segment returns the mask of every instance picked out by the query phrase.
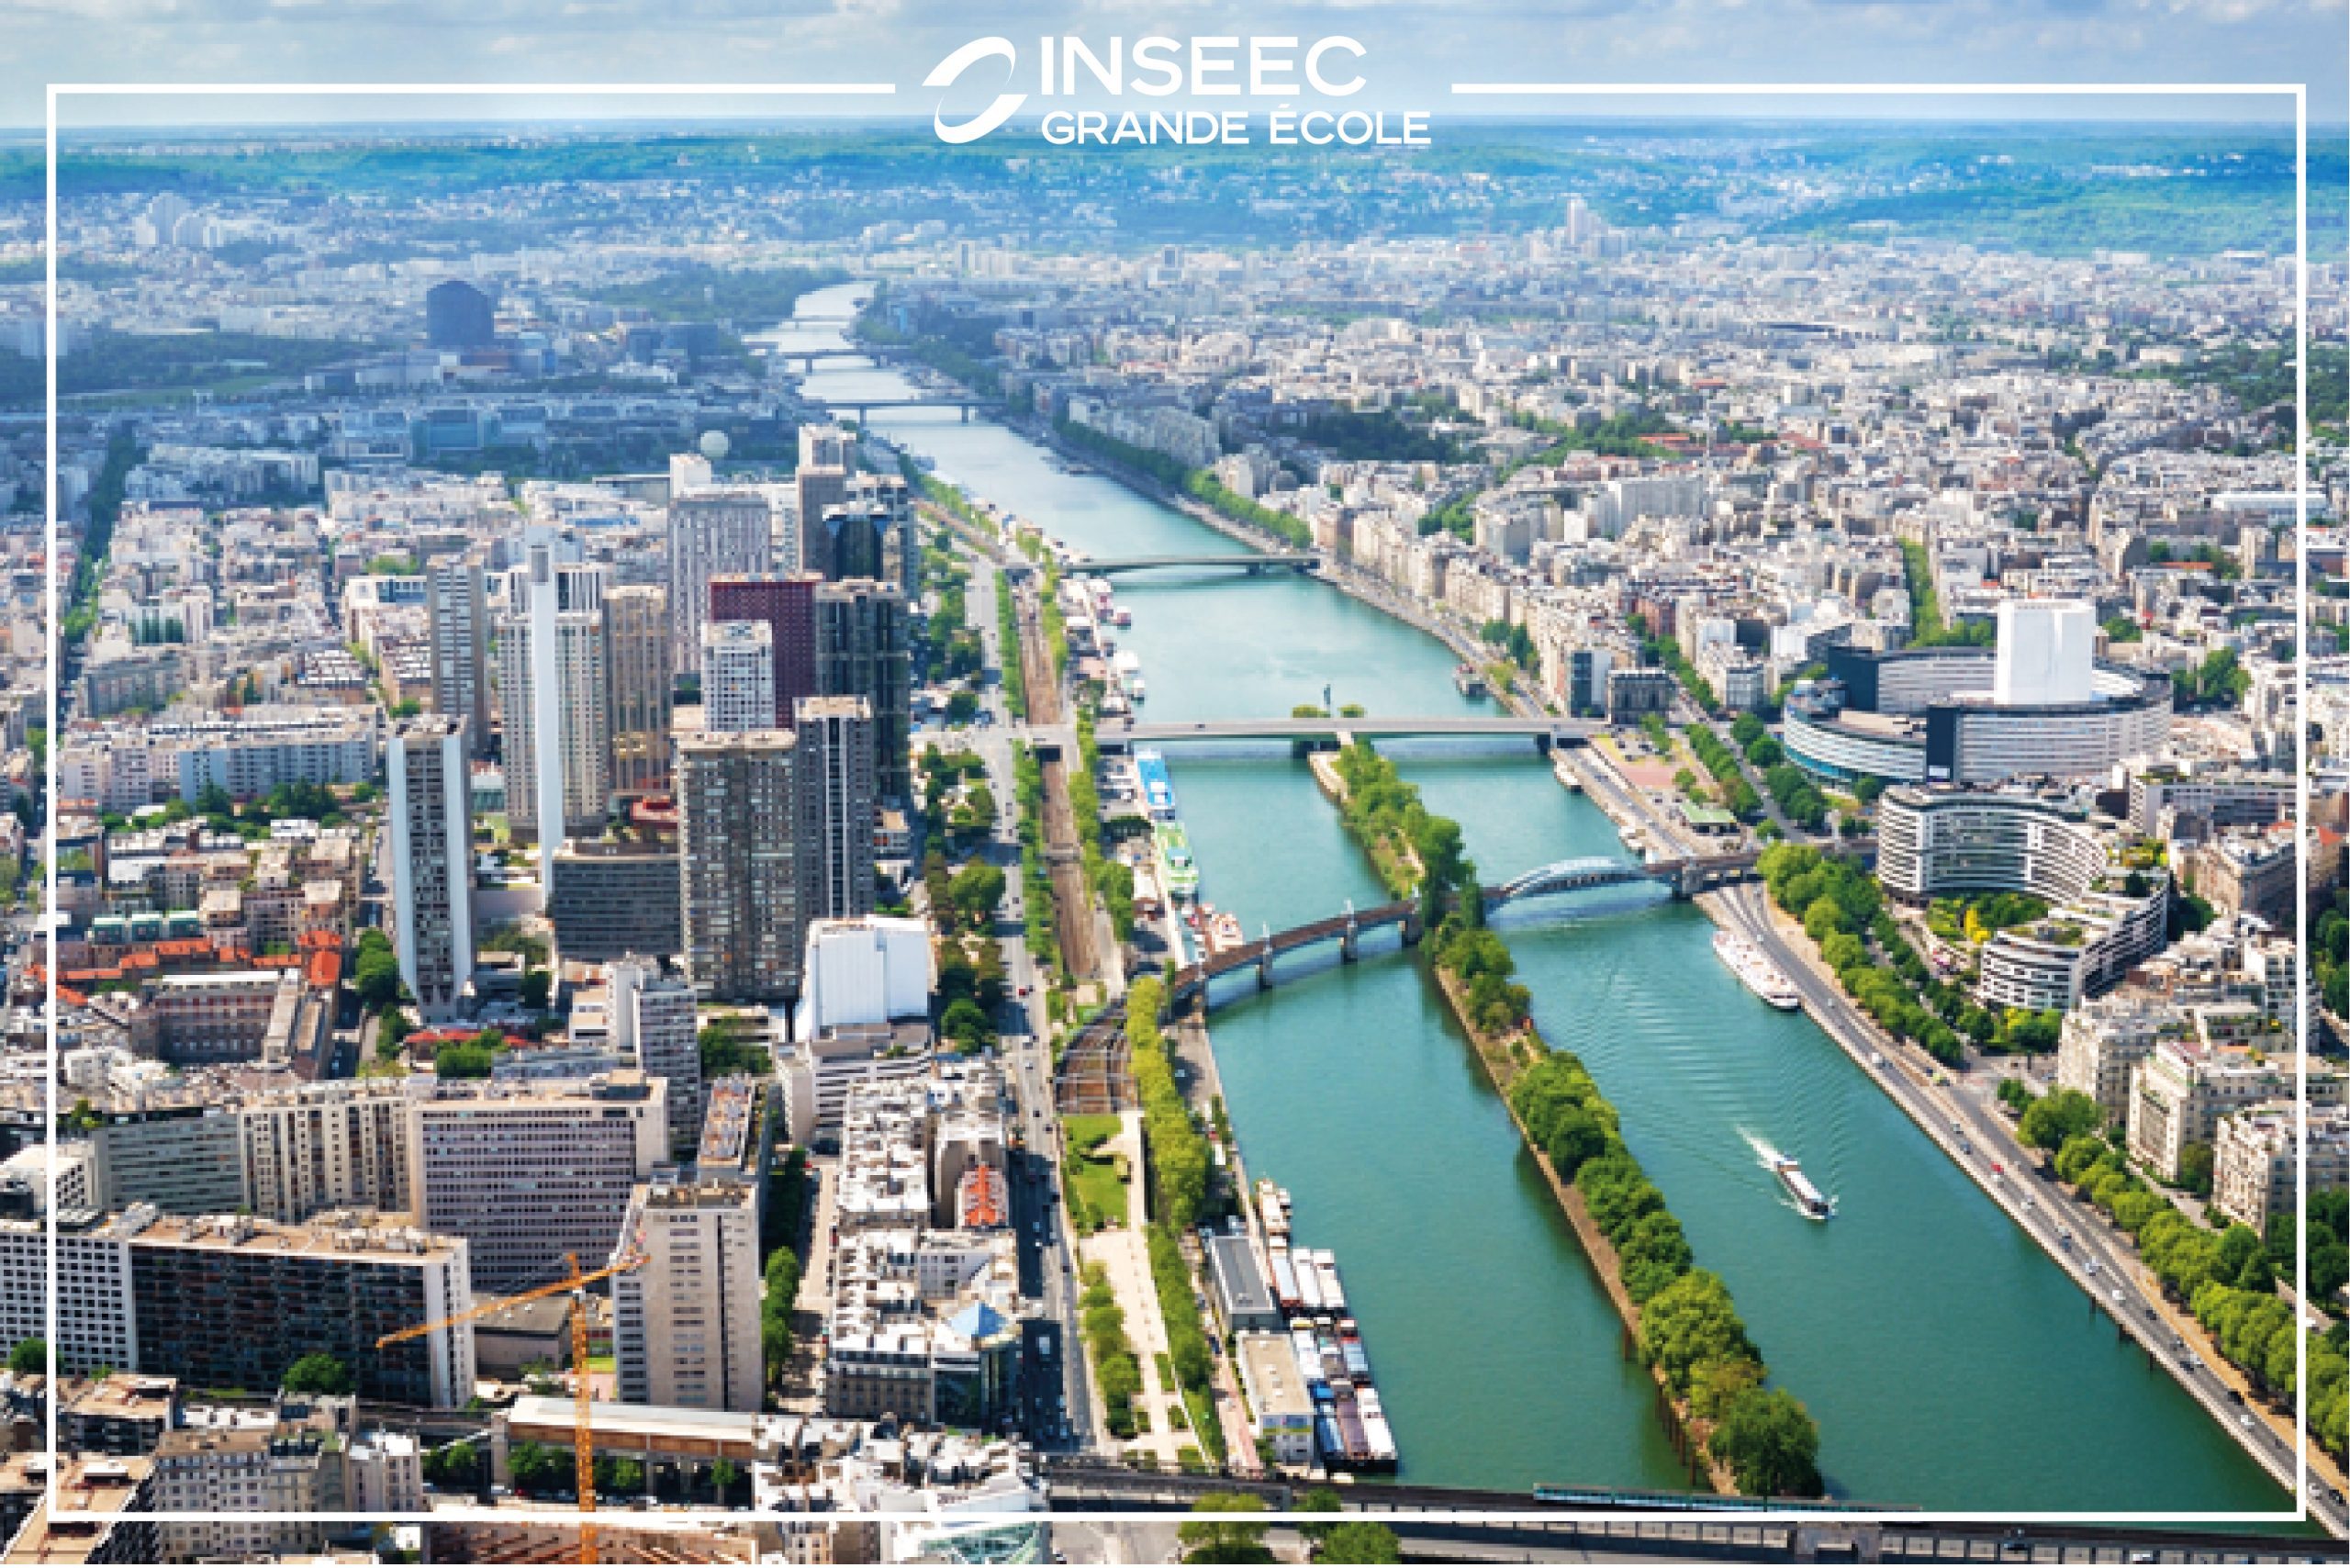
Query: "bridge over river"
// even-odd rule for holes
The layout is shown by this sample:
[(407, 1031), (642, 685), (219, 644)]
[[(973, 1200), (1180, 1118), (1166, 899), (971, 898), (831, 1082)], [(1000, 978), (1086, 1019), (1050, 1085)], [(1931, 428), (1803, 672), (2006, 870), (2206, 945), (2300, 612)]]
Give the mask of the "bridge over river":
[[(1371, 940), (1393, 948), (1416, 945), (1426, 934), (1418, 900), (1403, 900), (1359, 911), (1351, 905), (1339, 913), (1245, 941), (1176, 970), (1168, 982), (1167, 1006), (1169, 1014), (1215, 1006), (1309, 972), (1293, 965), (1285, 973), (1281, 959), (1334, 946), (1340, 963), (1355, 962)], [(1570, 858), (1535, 868), (1506, 883), (1480, 890), (1487, 920), (1558, 897), (1612, 888), (1656, 888), (1679, 900), (1752, 876), (1758, 857), (1752, 850), (1712, 856), (1674, 857), (1633, 864), (1605, 857)], [(1132, 1103), (1121, 1021), (1113, 1014), (1093, 1021), (1071, 1042), (1056, 1074), (1056, 1101), (1065, 1114), (1113, 1112)], [(1218, 995), (1214, 982), (1240, 973), (1253, 975), (1253, 986)]]

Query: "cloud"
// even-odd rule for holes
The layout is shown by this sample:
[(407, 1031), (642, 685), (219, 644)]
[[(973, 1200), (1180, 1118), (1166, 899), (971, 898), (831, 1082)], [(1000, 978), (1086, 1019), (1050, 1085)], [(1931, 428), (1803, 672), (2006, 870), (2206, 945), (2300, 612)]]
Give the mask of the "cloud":
[[(1450, 83), (1497, 78), (1756, 81), (1978, 80), (2310, 81), (2312, 115), (2337, 120), (2350, 105), (2342, 0), (3, 0), (10, 20), (0, 35), (0, 123), (39, 124), (48, 81), (483, 81), (724, 80), (727, 76), (915, 83), (953, 47), (986, 32), (1031, 40), (1040, 35), (1350, 34), (1370, 47), (1371, 94), (1385, 105), (1458, 112)], [(106, 110), (161, 121), (270, 113), (253, 101), (158, 98), (108, 103)], [(835, 101), (808, 106), (812, 113), (860, 107)], [(2082, 106), (2142, 114), (2143, 105)]]

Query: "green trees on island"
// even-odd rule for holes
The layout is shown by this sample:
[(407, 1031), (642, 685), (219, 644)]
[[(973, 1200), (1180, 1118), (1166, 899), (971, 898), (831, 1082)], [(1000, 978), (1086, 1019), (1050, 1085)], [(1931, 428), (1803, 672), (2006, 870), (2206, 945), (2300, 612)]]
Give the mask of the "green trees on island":
[(1639, 1354), (1705, 1427), (1707, 1451), (1730, 1469), (1741, 1491), (1759, 1495), (1818, 1495), (1822, 1484), (1817, 1468), (1818, 1429), (1802, 1403), (1785, 1391), (1764, 1389), (1765, 1368), (1720, 1278), (1695, 1266), (1693, 1249), (1664, 1198), (1622, 1140), (1619, 1116), (1578, 1058), (1554, 1048), (1521, 1073), (1509, 1089), (1509, 1100), (1531, 1140), (1575, 1186), (1593, 1222), (1613, 1247), (1618, 1281), (1639, 1311)]

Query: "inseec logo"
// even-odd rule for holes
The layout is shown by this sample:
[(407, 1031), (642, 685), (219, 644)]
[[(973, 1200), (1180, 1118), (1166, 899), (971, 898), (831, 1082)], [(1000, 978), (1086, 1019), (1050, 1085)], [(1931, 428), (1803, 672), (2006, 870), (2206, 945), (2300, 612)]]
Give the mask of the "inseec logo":
[[(1035, 97), (1054, 98), (1245, 99), (1273, 102), (1260, 121), (1251, 109), (1047, 107), (1038, 118), (1037, 132), (1051, 145), (1249, 144), (1261, 133), (1266, 145), (1427, 146), (1428, 114), (1321, 106), (1313, 100), (1348, 98), (1367, 85), (1360, 67), (1369, 51), (1354, 39), (1334, 35), (1309, 41), (1293, 37), (1171, 37), (1111, 38), (1101, 52), (1078, 37), (1047, 35), (1038, 39)], [(935, 135), (950, 146), (973, 143), (1004, 128), (1030, 102), (1031, 93), (1011, 90), (1022, 74), (1021, 50), (1008, 38), (990, 36), (971, 40), (948, 54), (924, 79), (926, 88), (952, 89), (968, 75), (988, 80), (987, 62), (1002, 62), (1002, 90), (985, 108), (966, 118), (952, 117), (944, 95), (933, 115)]]

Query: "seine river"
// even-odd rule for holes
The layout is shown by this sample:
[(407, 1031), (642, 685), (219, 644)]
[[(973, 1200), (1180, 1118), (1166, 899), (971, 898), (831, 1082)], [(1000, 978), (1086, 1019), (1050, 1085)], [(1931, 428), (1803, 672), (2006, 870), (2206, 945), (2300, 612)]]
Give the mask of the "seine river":
[[(2273, 1510), (2289, 1500), (1927, 1140), (1807, 1017), (1774, 1014), (1742, 990), (1709, 950), (1710, 924), (1691, 906), (1633, 901), (1588, 907), (1572, 923), (1508, 933), (1546, 1036), (1582, 1055), (1622, 1112), (1628, 1140), (1684, 1222), (1700, 1263), (1723, 1274), (1778, 1381), (1809, 1404), (1823, 1431), (1822, 1466), (1836, 1495), (1883, 1504), (1987, 1510)], [(1390, 955), (1300, 980), (1214, 1014), (1216, 1060), (1248, 1167), (1292, 1190), (1301, 1244), (1335, 1249), (1411, 1479), (1433, 1484), (1683, 1486), (1642, 1373), (1621, 1359), (1617, 1321), (1433, 987), (1410, 956)], [(1283, 576), (1120, 579), (1154, 720), (1275, 715), (1325, 696), (1393, 714), (1461, 712), (1446, 648), (1320, 583)], [(1303, 765), (1285, 756), (1203, 756), (1178, 745), (1169, 763), (1209, 901), (1237, 913), (1252, 934), (1384, 898)], [(917, 410), (876, 416), (876, 426), (936, 463), (936, 472), (1094, 554), (1198, 554), (1239, 546), (1102, 476), (1066, 473), (1038, 446), (1002, 426)], [(1465, 756), (1404, 747), (1395, 754), (1433, 810), (1459, 820), (1488, 882), (1565, 856), (1623, 853), (1610, 823), (1529, 753)], [(1789, 1208), (1754, 1151), (1759, 1142), (1788, 1150), (1841, 1205), (1832, 1224), (1810, 1224)], [(820, 398), (905, 396), (902, 375), (852, 363), (811, 378)], [(838, 328), (813, 320), (774, 334), (787, 347), (839, 346)], [(857, 285), (803, 299), (800, 317), (845, 317)]]

